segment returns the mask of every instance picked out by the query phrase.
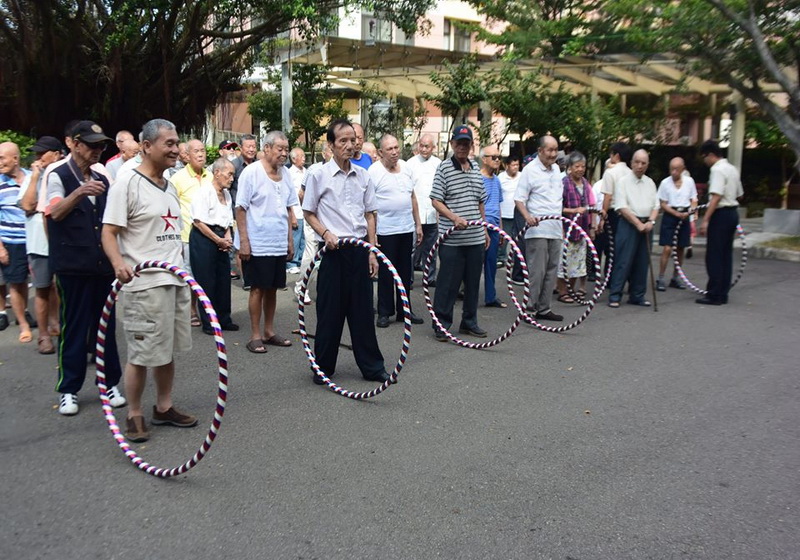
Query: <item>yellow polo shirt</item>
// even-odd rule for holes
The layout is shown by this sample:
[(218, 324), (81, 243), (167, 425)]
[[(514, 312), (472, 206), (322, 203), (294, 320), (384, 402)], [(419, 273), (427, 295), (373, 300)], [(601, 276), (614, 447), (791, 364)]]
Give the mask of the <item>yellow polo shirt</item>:
[(191, 205), (194, 198), (202, 185), (208, 185), (213, 189), (211, 173), (204, 167), (199, 174), (195, 172), (191, 166), (187, 165), (172, 176), (170, 180), (176, 188), (181, 208), (181, 212), (183, 227), (181, 233), (182, 243), (189, 243), (189, 236), (193, 225), (193, 221), (191, 215)]

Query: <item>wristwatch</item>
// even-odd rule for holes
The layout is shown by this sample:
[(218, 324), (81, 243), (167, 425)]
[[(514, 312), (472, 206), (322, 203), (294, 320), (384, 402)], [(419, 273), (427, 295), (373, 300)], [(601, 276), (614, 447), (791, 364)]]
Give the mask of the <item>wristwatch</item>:
[(650, 222), (652, 225), (656, 225), (656, 221), (655, 220), (651, 220)]

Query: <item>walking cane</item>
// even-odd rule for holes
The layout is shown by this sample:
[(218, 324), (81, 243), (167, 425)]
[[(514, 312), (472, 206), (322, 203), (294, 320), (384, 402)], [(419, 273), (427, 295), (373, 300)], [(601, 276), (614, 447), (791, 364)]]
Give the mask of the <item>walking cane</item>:
[(651, 288), (653, 299), (653, 306), (654, 312), (658, 312), (657, 297), (657, 292), (655, 284), (655, 279), (653, 265), (652, 260), (650, 240), (647, 236), (647, 232), (644, 233), (648, 242), (647, 245), (649, 269), (650, 273), (650, 280)]

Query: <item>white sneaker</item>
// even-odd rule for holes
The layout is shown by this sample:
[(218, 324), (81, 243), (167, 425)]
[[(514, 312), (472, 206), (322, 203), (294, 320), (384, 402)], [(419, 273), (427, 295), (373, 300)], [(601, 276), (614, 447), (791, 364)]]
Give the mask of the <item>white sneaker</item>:
[(127, 400), (122, 395), (116, 385), (107, 390), (107, 395), (109, 399), (110, 405), (114, 408), (119, 408), (123, 407), (127, 404)]
[(76, 415), (79, 410), (77, 395), (69, 393), (62, 393), (60, 399), (60, 403), (58, 411), (60, 414), (68, 416)]
[(300, 268), (298, 267), (291, 267), (286, 271), (290, 274), (299, 274), (300, 272)]

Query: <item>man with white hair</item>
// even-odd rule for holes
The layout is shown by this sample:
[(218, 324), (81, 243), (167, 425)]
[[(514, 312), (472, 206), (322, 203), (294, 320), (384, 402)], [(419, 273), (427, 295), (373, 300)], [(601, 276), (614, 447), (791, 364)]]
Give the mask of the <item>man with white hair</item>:
[(649, 270), (651, 237), (659, 209), (659, 202), (655, 184), (645, 173), (649, 164), (649, 154), (641, 149), (634, 152), (631, 162), (632, 173), (627, 174), (621, 178), (614, 188), (614, 209), (619, 216), (615, 238), (615, 257), (609, 284), (609, 307), (619, 308), (625, 284), (629, 282), (629, 304), (648, 307), (652, 304), (646, 299), (647, 277)]
[(125, 386), (129, 406), (124, 437), (133, 442), (145, 442), (151, 437), (144, 417), (142, 402), (149, 367), (153, 369), (156, 391), (156, 402), (152, 409), (151, 424), (190, 427), (197, 425), (197, 418), (175, 409), (172, 399), (172, 391), (175, 374), (174, 353), (191, 350), (192, 340), (189, 322), (190, 288), (181, 279), (165, 270), (149, 269), (134, 275), (133, 268), (137, 263), (150, 260), (166, 261), (179, 266), (183, 266), (183, 258), (181, 206), (175, 188), (163, 173), (177, 161), (179, 140), (174, 124), (162, 119), (153, 119), (142, 127), (142, 165), (119, 179), (109, 191), (108, 202), (103, 218), (102, 246), (112, 265), (116, 278), (123, 283), (122, 300), (128, 359), (124, 375)]
[[(303, 211), (298, 198), (298, 203), (292, 206), (292, 217), (291, 226), (293, 233), (293, 240), (295, 251), (291, 260), (287, 261), (286, 265), (288, 274), (299, 274), (303, 252), (305, 248)], [(303, 149), (299, 147), (295, 147), (290, 152), (289, 156), (291, 164), (289, 172), (294, 187), (298, 197), (306, 174), (305, 163), (305, 153)]]
[(561, 215), (563, 207), (563, 188), (560, 167), (555, 163), (558, 150), (558, 141), (552, 136), (546, 135), (539, 139), (538, 157), (523, 168), (515, 196), (516, 207), (529, 227), (525, 234), (526, 259), (530, 274), (530, 289), (531, 297), (529, 310), (533, 311), (537, 319), (553, 321), (562, 321), (564, 317), (553, 312), (551, 308), (552, 295), (556, 283), (557, 269), (563, 245), (563, 229), (560, 221), (550, 220), (539, 223), (539, 216), (550, 215)]
[[(419, 140), (418, 145), (419, 153), (408, 160), (407, 164), (412, 174), (415, 192), (419, 207), (419, 212), (422, 231), (422, 240), (415, 246), (413, 261), (415, 270), (423, 270), (424, 264), (430, 251), (438, 236), (438, 217), (430, 198), (435, 173), (442, 160), (433, 154), (435, 143), (434, 138), (429, 134), (425, 134)], [(437, 262), (436, 256), (434, 256), (427, 280), (430, 287), (435, 285)]]

